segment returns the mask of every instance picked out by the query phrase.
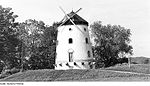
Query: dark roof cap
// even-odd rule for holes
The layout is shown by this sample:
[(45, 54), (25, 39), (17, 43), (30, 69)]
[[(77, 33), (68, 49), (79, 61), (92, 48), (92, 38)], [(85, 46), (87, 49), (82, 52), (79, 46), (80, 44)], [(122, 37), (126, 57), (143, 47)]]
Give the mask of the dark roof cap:
[[(72, 21), (77, 25), (87, 25), (88, 27), (88, 22), (75, 13), (73, 11), (71, 12), (68, 14), (67, 14), (70, 18), (71, 16)], [(71, 21), (66, 17), (68, 16), (65, 16), (61, 21), (60, 23), (63, 25), (73, 25)]]

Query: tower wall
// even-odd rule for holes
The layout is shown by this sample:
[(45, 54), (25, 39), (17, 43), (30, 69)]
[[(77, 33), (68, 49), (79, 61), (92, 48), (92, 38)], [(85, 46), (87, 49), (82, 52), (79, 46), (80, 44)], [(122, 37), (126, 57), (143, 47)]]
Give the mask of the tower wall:
[[(58, 41), (56, 49), (56, 62), (55, 69), (84, 69), (88, 69), (92, 68), (92, 64), (93, 56), (92, 52), (90, 39), (89, 34), (88, 27), (85, 25), (77, 25), (80, 29), (80, 30), (74, 25), (66, 25), (58, 27), (58, 32), (57, 41)], [(71, 39), (73, 40), (68, 40)]]

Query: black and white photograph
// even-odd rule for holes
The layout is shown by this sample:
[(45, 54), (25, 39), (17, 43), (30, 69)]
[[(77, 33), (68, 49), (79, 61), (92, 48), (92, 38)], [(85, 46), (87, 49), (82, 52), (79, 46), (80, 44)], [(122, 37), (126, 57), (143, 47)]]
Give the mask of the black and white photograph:
[[(121, 83), (116, 85), (124, 85), (124, 83), (135, 82), (139, 86), (138, 82), (142, 82), (150, 84), (150, 16), (150, 0), (0, 0), (0, 85), (23, 85), (28, 84), (32, 85), (37, 85), (37, 83), (44, 86), (48, 86), (53, 85), (50, 83), (59, 83), (60, 86), (62, 82), (69, 82), (67, 83), (79, 82), (78, 84), (83, 86), (82, 82), (87, 85), (98, 85), (105, 86), (102, 84), (93, 84), (98, 82), (103, 83), (119, 82)], [(113, 83), (108, 85), (114, 86)]]

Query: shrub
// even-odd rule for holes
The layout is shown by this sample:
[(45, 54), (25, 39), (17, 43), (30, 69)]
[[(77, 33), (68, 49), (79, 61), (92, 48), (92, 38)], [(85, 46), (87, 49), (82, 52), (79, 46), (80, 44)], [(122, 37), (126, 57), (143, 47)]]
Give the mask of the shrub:
[(0, 79), (4, 78), (10, 75), (6, 74), (1, 74), (0, 77)]
[(96, 69), (105, 67), (105, 64), (103, 63), (97, 62), (95, 66)]
[(44, 69), (54, 69), (54, 65), (53, 67), (54, 61), (49, 58), (48, 58), (43, 55), (34, 54), (32, 55), (31, 56), (29, 60), (27, 65), (26, 63), (24, 66), (24, 67), (31, 70)]
[(118, 58), (118, 63), (122, 64), (123, 63), (128, 63), (128, 58), (124, 58), (126, 57), (122, 58)]
[(0, 61), (0, 75), (3, 69), (3, 65)]
[(8, 70), (3, 71), (0, 76), (0, 80), (2, 78), (8, 77), (7, 76), (11, 75), (10, 69), (6, 69)]
[(21, 71), (19, 70), (21, 69), (19, 69), (14, 68), (10, 70), (10, 73), (13, 74)]
[(19, 69), (14, 68), (12, 69), (8, 69), (1, 73), (3, 74), (0, 75), (0, 79), (3, 78), (4, 78), (11, 75), (19, 72), (21, 70)]

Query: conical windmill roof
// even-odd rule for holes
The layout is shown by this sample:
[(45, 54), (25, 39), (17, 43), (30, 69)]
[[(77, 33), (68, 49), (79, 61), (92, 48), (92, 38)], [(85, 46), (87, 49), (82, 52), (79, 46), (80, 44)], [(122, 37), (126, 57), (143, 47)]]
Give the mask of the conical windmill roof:
[[(71, 12), (68, 14), (67, 15), (72, 18), (71, 19), (76, 25), (87, 25), (88, 27), (88, 22), (74, 12), (73, 11)], [(69, 21), (71, 20), (67, 18), (69, 17), (65, 16), (61, 21), (60, 23), (63, 25), (73, 25), (71, 21)], [(72, 16), (73, 16), (74, 17), (72, 17)]]

